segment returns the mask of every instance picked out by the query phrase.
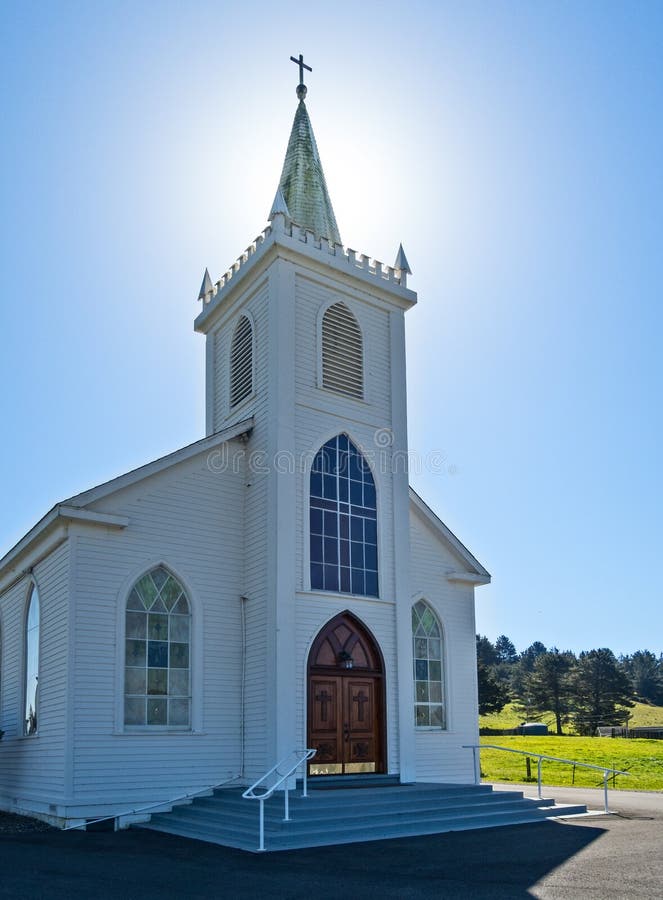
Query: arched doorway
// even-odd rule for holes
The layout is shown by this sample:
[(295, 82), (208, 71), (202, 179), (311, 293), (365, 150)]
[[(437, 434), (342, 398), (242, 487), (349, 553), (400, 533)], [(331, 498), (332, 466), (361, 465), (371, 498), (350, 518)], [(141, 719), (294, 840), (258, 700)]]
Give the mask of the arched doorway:
[(322, 629), (313, 643), (308, 660), (308, 707), (307, 746), (318, 751), (309, 765), (310, 775), (329, 775), (386, 772), (385, 729), (384, 665), (378, 644), (365, 626), (351, 613), (347, 611), (331, 619)]

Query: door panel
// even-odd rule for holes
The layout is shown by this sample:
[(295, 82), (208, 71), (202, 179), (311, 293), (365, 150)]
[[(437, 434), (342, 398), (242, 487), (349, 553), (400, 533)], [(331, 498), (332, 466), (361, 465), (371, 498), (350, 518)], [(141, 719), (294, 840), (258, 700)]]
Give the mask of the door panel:
[(333, 774), (379, 771), (380, 763), (379, 750), (380, 724), (376, 706), (377, 678), (369, 676), (359, 677), (348, 675), (325, 678), (314, 676), (310, 678), (309, 699), (309, 746), (316, 749), (317, 753), (310, 765), (310, 774)]

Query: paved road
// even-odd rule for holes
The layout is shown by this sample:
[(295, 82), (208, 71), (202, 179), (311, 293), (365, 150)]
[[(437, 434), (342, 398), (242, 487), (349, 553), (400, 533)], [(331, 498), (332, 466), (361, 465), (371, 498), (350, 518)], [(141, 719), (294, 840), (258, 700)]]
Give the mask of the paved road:
[[(616, 790), (610, 789), (608, 795), (610, 811), (618, 815), (637, 817), (644, 815), (663, 817), (663, 792), (645, 792)], [(604, 811), (604, 793), (602, 789), (562, 787), (552, 787), (544, 785), (542, 791), (544, 797), (554, 798), (557, 802), (584, 803), (590, 811)], [(526, 797), (537, 798), (537, 786), (532, 784), (493, 783), (494, 790), (522, 790)]]
[(445, 898), (460, 900), (479, 898), (540, 898), (544, 900), (644, 898), (656, 900), (663, 898), (663, 795), (615, 792), (621, 814), (478, 831), (271, 854), (255, 855), (146, 831), (112, 833), (48, 832), (0, 836), (0, 898), (62, 900), (77, 897), (147, 900), (169, 898), (270, 898), (327, 900)]

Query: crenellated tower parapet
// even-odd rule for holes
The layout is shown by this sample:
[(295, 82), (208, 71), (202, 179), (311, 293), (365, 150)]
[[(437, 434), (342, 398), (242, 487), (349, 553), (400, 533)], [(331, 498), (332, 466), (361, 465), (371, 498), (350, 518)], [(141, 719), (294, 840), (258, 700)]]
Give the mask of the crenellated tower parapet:
[(219, 279), (214, 282), (207, 280), (198, 299), (202, 300), (202, 309), (195, 322), (195, 330), (205, 332), (208, 321), (219, 308), (225, 299), (268, 254), (270, 250), (279, 246), (346, 273), (399, 294), (408, 306), (416, 301), (416, 294), (407, 288), (407, 276), (409, 269), (406, 262), (404, 267), (389, 266), (370, 256), (323, 237), (317, 237), (312, 230), (302, 227), (292, 221), (283, 213), (274, 213), (270, 224), (255, 238)]

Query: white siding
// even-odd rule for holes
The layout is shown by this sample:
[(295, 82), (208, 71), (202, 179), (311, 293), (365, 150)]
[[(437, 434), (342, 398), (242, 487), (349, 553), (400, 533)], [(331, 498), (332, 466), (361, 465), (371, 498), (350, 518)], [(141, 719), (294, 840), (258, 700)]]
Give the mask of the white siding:
[(0, 618), (2, 625), (2, 684), (0, 688), (0, 726), (5, 732), (0, 749), (0, 808), (32, 810), (48, 814), (50, 804), (57, 804), (65, 800), (66, 717), (67, 705), (67, 636), (69, 593), (69, 545), (66, 541), (34, 567), (34, 576), (39, 590), (40, 606), (40, 647), (38, 713), (38, 734), (28, 737), (23, 737), (24, 655), (26, 601), (31, 581), (28, 575), (11, 587), (0, 598)]
[[(464, 568), (464, 564), (447, 548), (416, 512), (412, 511), (410, 524), (412, 601), (424, 598), (436, 612), (444, 630), (444, 641), (447, 711), (447, 730), (416, 729), (416, 772), (418, 781), (430, 781), (472, 783), (474, 779), (471, 750), (463, 750), (461, 746), (478, 742), (478, 715), (476, 677), (474, 599), (472, 586), (449, 582), (446, 577), (447, 572)], [(414, 689), (413, 691), (412, 716), (414, 716)]]
[[(203, 454), (96, 503), (98, 508), (130, 517), (129, 527), (119, 532), (82, 530), (77, 540), (74, 784), (77, 805), (130, 804), (156, 800), (223, 780), (229, 773), (238, 774), (241, 766), (240, 718), (242, 554), (243, 473), (212, 471)], [(159, 561), (172, 569), (189, 593), (193, 614), (192, 658), (194, 733), (124, 733), (122, 711), (122, 638), (125, 601), (133, 580)]]

